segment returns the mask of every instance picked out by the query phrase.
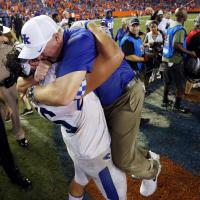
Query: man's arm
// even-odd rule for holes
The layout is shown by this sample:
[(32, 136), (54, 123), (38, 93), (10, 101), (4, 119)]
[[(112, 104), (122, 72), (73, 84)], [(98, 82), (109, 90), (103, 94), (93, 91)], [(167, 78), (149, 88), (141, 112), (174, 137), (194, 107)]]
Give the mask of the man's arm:
[(22, 78), (18, 78), (17, 85), (17, 90), (22, 93), (24, 94), (26, 93), (28, 88), (34, 85), (37, 85), (34, 89), (34, 99), (40, 103), (43, 104), (53, 106), (63, 106), (68, 104), (73, 100), (75, 99), (78, 90), (82, 81), (85, 77), (86, 73), (85, 71), (77, 71), (65, 75), (61, 77), (56, 79), (55, 81), (44, 86), (40, 86), (39, 87), (38, 82), (35, 81), (33, 77), (27, 78), (29, 79)]
[(145, 62), (144, 57), (140, 57), (132, 54), (133, 55), (126, 56), (125, 59), (130, 61), (133, 62)]
[(183, 48), (182, 44), (178, 43), (174, 42), (176, 43), (173, 43), (173, 48), (177, 50), (179, 52), (184, 53), (192, 57), (196, 57), (196, 53), (194, 51), (190, 51), (184, 48)]
[(182, 44), (183, 44), (185, 37), (185, 32), (184, 30), (180, 30), (176, 32), (174, 36), (173, 43), (173, 48), (177, 51), (181, 53), (184, 53), (192, 57), (196, 57), (196, 55), (194, 51), (190, 51), (184, 48)]
[[(88, 83), (87, 88), (87, 93), (91, 92), (108, 79), (108, 78), (120, 65), (123, 59), (123, 54), (117, 44), (106, 34), (100, 30), (98, 28), (95, 24), (89, 24), (88, 28), (91, 29), (96, 38), (98, 51), (98, 55), (95, 60), (93, 69), (91, 74), (88, 75), (87, 80)], [(82, 81), (86, 75), (86, 71), (76, 71), (65, 75), (58, 78), (53, 82), (44, 86), (36, 86), (34, 90), (34, 98), (39, 102), (48, 105), (57, 106), (61, 106), (69, 104), (73, 100), (74, 100), (78, 91)], [(17, 87), (19, 88), (20, 83)]]
[(93, 23), (89, 23), (87, 27), (94, 35), (96, 39), (97, 50), (98, 54), (96, 58), (94, 63), (92, 72), (89, 74), (87, 74), (87, 90), (85, 94), (87, 94), (92, 91), (94, 90), (106, 81), (111, 75), (120, 65), (123, 59), (124, 55), (119, 46), (115, 43), (113, 39), (109, 37), (106, 33), (99, 29), (97, 25)]
[(34, 98), (39, 102), (46, 105), (59, 106), (63, 106), (68, 104), (75, 99), (78, 90), (82, 81), (85, 77), (86, 75), (86, 71), (77, 71), (65, 75), (61, 77), (56, 79), (54, 82), (50, 83), (45, 86), (37, 86), (34, 90)]
[(137, 56), (133, 54), (134, 46), (134, 44), (132, 42), (126, 41), (125, 42), (122, 46), (122, 51), (123, 51), (125, 55), (125, 59), (132, 62), (144, 62), (144, 58), (142, 57)]

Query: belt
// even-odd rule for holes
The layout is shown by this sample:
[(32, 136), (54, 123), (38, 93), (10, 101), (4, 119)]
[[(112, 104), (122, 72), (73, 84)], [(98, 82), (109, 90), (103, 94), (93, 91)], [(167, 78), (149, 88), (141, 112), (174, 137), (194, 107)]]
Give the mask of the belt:
[(135, 84), (136, 84), (137, 80), (138, 79), (134, 78), (126, 85), (126, 89), (132, 88)]

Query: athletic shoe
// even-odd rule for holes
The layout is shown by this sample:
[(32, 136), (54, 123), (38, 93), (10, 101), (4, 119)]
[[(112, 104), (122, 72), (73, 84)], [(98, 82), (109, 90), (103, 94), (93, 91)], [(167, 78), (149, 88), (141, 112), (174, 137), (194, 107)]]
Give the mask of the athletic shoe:
[(163, 107), (167, 107), (165, 108), (170, 107), (171, 107), (173, 103), (173, 101), (172, 100), (168, 100), (166, 101), (162, 101), (164, 102), (160, 105)]
[(148, 180), (144, 179), (143, 178), (142, 183), (140, 187), (140, 194), (143, 196), (147, 197), (151, 195), (156, 191), (157, 187), (157, 180), (159, 175), (161, 171), (161, 166), (159, 161), (160, 157), (159, 155), (153, 152), (149, 151), (151, 157), (150, 159), (156, 160), (158, 162), (159, 166), (157, 174), (155, 178)]
[(11, 180), (11, 181), (19, 186), (20, 186), (25, 189), (30, 189), (32, 188), (32, 184), (30, 180), (26, 177), (22, 175), (18, 169), (15, 169), (10, 176)]
[(151, 151), (149, 151), (149, 152), (151, 159), (156, 160), (160, 161), (158, 160), (160, 160), (160, 155), (155, 153)]
[(174, 112), (177, 112), (186, 114), (190, 113), (190, 109), (186, 108), (182, 106), (174, 106), (173, 109)]
[(33, 113), (33, 109), (32, 108), (30, 109), (24, 109), (24, 110), (21, 114), (20, 112), (20, 116), (25, 116)]

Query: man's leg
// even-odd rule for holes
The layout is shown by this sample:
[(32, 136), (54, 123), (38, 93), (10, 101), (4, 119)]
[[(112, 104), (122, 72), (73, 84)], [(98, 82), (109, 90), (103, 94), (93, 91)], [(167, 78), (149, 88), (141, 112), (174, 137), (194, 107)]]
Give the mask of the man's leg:
[(28, 141), (25, 137), (25, 133), (23, 129), (20, 121), (18, 107), (17, 100), (17, 96), (16, 85), (11, 86), (13, 87), (7, 88), (3, 88), (3, 92), (8, 105), (9, 105), (13, 112), (11, 117), (12, 121), (12, 128), (15, 135), (17, 141), (19, 145), (23, 147), (27, 147), (28, 145)]
[(70, 182), (69, 195), (69, 200), (82, 200), (85, 192), (84, 187), (88, 184), (89, 180), (85, 173), (84, 172), (82, 168), (83, 167), (79, 161), (71, 156), (72, 159), (74, 163), (75, 175), (75, 176), (71, 183)]
[(142, 107), (143, 109), (144, 92), (141, 81), (137, 80), (137, 83), (134, 84), (133, 87), (128, 90), (116, 103), (109, 107), (105, 108), (105, 113), (107, 120), (108, 126), (110, 130), (111, 138), (111, 147), (112, 151), (113, 163), (120, 169), (139, 178), (151, 179), (155, 177), (158, 171), (158, 162), (148, 159), (148, 151), (139, 146), (137, 140), (137, 136), (139, 129)]
[(176, 99), (175, 101), (173, 110), (179, 112), (184, 113), (188, 113), (189, 111), (190, 110), (186, 108), (181, 105), (184, 94), (185, 88), (186, 80), (183, 74), (183, 64), (179, 63), (181, 64), (177, 64), (173, 66), (175, 67), (174, 76), (176, 84), (176, 90), (177, 88), (176, 95)]
[(70, 184), (69, 196), (69, 200), (82, 200), (84, 195), (84, 186), (83, 186), (79, 184), (73, 179), (71, 183)]
[(163, 81), (164, 85), (163, 100), (162, 107), (166, 107), (171, 106), (173, 102), (168, 99), (168, 93), (169, 95), (170, 86), (172, 81), (172, 77), (173, 69), (172, 70), (173, 65), (172, 67), (168, 67), (168, 64), (166, 63), (162, 63), (163, 69), (164, 70), (163, 73)]
[(1, 116), (0, 117), (0, 153), (1, 163), (4, 169), (8, 176), (12, 181), (14, 183), (24, 188), (28, 188), (31, 187), (31, 183), (30, 180), (25, 177), (22, 176), (20, 172), (16, 167), (12, 154), (10, 150), (8, 142), (5, 128)]
[(126, 177), (125, 173), (120, 170), (113, 165), (110, 149), (109, 150), (105, 152), (100, 156), (96, 158), (91, 161), (91, 167), (87, 167), (88, 165), (87, 163), (86, 168), (86, 172), (95, 182), (97, 186), (103, 195), (105, 199), (116, 200), (126, 200), (127, 196), (127, 184)]
[(193, 83), (189, 81), (187, 81), (186, 84), (185, 91), (185, 95), (189, 95), (191, 90), (193, 86)]

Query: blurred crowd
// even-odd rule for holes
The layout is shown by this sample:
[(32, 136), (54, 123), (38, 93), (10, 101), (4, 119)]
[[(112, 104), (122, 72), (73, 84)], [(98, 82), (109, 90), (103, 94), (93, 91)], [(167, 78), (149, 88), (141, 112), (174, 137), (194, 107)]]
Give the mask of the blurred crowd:
[(0, 15), (8, 15), (9, 17), (13, 16), (17, 13), (21, 14), (25, 20), (29, 19), (31, 17), (36, 16), (42, 14), (46, 14), (51, 15), (56, 12), (62, 17), (63, 11), (67, 11), (74, 15), (79, 19), (88, 19), (101, 18), (104, 14), (105, 9), (111, 9), (114, 11), (125, 11), (134, 10), (145, 11), (146, 7), (151, 7), (155, 10), (160, 9), (168, 10), (170, 8), (175, 8), (187, 5), (188, 10), (190, 8), (195, 8), (199, 6), (199, 0), (192, 1), (182, 0), (177, 0), (175, 1), (171, 0), (167, 1), (159, 0), (129, 0), (125, 1), (113, 0), (66, 0), (62, 1), (56, 0), (10, 0), (6, 1), (2, 0), (0, 2)]

